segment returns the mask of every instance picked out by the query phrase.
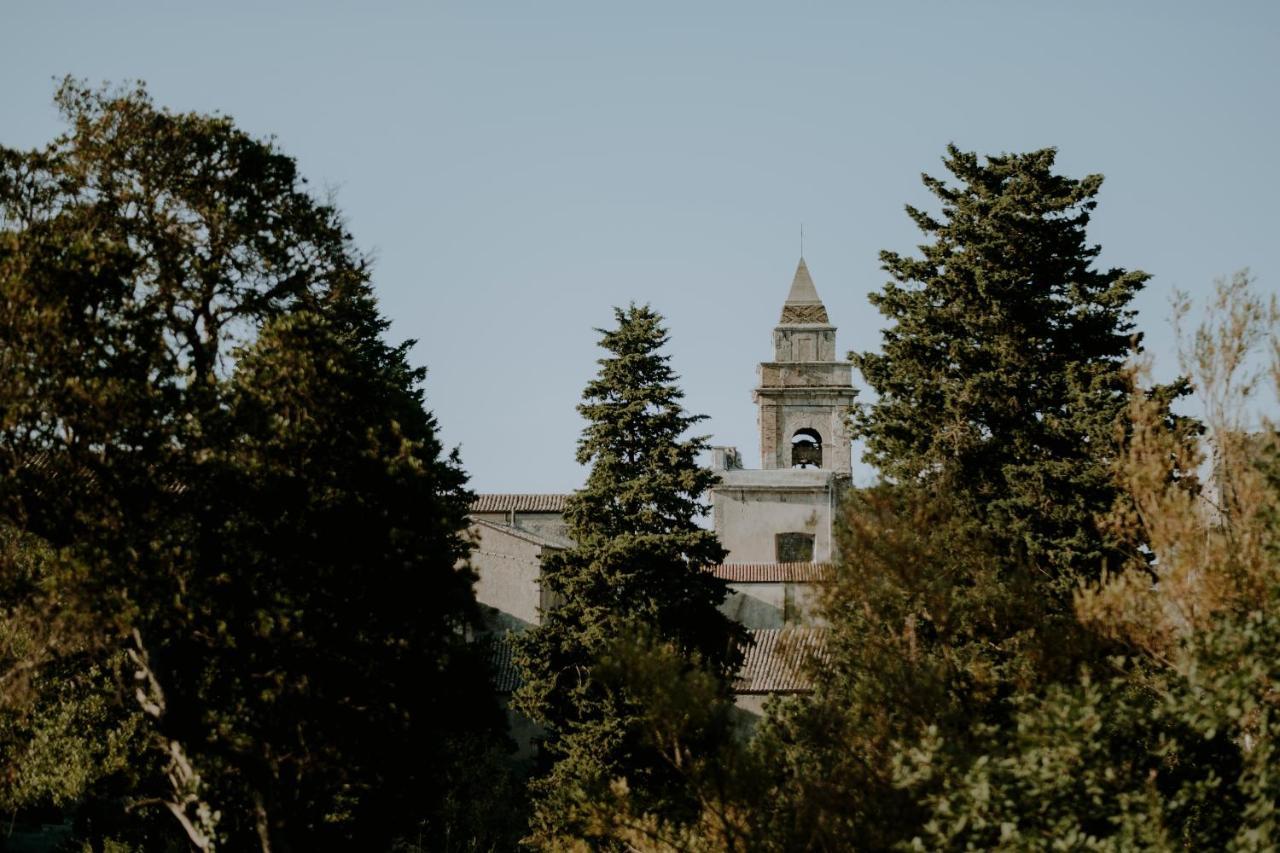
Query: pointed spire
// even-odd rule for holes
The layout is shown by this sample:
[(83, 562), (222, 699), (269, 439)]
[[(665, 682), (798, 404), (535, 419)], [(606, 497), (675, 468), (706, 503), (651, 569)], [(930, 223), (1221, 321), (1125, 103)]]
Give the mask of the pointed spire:
[(806, 303), (821, 303), (803, 256), (799, 261), (789, 294), (786, 301), (789, 304)]
[(784, 304), (780, 321), (782, 325), (809, 323), (828, 323), (829, 319), (824, 306), (817, 292), (803, 257), (801, 257), (787, 298)]

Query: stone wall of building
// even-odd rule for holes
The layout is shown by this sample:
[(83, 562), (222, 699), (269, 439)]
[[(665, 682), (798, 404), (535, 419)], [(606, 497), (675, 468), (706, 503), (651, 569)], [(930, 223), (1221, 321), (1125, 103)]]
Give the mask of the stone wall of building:
[(832, 472), (818, 469), (754, 470), (740, 469), (720, 472), (721, 483), (713, 489), (714, 526), (721, 543), (729, 552), (725, 562), (769, 563), (791, 561), (779, 558), (778, 535), (786, 533), (801, 533), (813, 537), (812, 553), (807, 557), (794, 557), (795, 561), (829, 561), (832, 557), (832, 511), (836, 492), (832, 483)]
[(750, 629), (775, 629), (789, 626), (818, 625), (818, 586), (811, 582), (784, 581), (762, 583), (729, 583), (730, 593), (721, 608), (726, 615)]
[(539, 622), (541, 557), (548, 544), (531, 535), (473, 517), (472, 530), (476, 538), (476, 546), (472, 553), (471, 563), (478, 576), (476, 587), (477, 598), (484, 610), (489, 629), (499, 632), (529, 628)]

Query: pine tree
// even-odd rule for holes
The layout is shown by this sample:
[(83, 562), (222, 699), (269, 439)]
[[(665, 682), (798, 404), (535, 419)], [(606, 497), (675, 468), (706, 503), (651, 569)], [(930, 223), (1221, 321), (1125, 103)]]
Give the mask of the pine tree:
[[(925, 175), (924, 183), (942, 203), (939, 217), (908, 205), (907, 212), (929, 239), (918, 258), (882, 251), (881, 260), (893, 279), (871, 300), (890, 322), (881, 351), (850, 355), (879, 399), (857, 412), (855, 434), (866, 441), (867, 457), (891, 482), (932, 484), (951, 493), (961, 508), (986, 524), (998, 538), (1057, 579), (1057, 592), (1067, 597), (1078, 579), (1097, 577), (1105, 566), (1118, 567), (1132, 555), (1135, 545), (1100, 529), (1095, 519), (1111, 509), (1119, 494), (1112, 469), (1123, 444), (1120, 426), (1132, 386), (1126, 362), (1140, 351), (1140, 337), (1134, 330), (1132, 301), (1149, 277), (1144, 272), (1093, 268), (1100, 248), (1087, 242), (1086, 230), (1103, 178), (1095, 173), (1078, 180), (1053, 173), (1055, 149), (980, 158), (951, 146), (944, 162), (959, 186)], [(1155, 390), (1167, 399), (1183, 391), (1181, 385)]]
[(685, 414), (668, 356), (660, 352), (668, 339), (661, 316), (647, 307), (615, 309), (617, 328), (601, 331), (601, 346), (610, 354), (600, 360), (600, 374), (587, 385), (579, 410), (589, 422), (578, 446), (578, 462), (592, 465), (586, 484), (567, 502), (566, 519), (577, 547), (548, 557), (543, 566), (544, 585), (560, 600), (524, 638), (518, 653), (526, 678), (517, 696), (518, 706), (547, 729), (542, 751), (549, 766), (534, 786), (533, 840), (552, 845), (558, 837), (588, 835), (575, 801), (597, 794), (614, 779), (622, 778), (640, 802), (638, 810), (665, 813), (680, 806), (670, 784), (672, 772), (652, 750), (645, 750), (637, 725), (643, 713), (624, 685), (601, 683), (594, 667), (618, 637), (634, 634), (649, 642), (673, 645), (690, 667), (705, 667), (725, 688), (739, 661), (740, 631), (718, 610), (727, 586), (704, 569), (723, 560), (724, 552), (713, 532), (695, 523), (706, 510), (700, 499), (715, 482), (715, 474), (697, 464), (697, 455), (706, 448), (705, 439), (683, 437), (702, 417)]

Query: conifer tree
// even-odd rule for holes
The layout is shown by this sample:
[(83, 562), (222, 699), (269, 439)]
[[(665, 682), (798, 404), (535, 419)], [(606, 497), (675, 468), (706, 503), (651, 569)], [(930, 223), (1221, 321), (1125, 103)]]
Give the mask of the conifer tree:
[[(985, 766), (994, 744), (1014, 743), (1019, 709), (1037, 705), (1046, 694), (1074, 695), (1083, 669), (1102, 666), (1120, 649), (1078, 623), (1072, 603), (1081, 582), (1142, 559), (1145, 536), (1137, 513), (1124, 513), (1127, 500), (1116, 472), (1127, 445), (1126, 415), (1135, 386), (1128, 360), (1140, 350), (1130, 303), (1148, 277), (1140, 272), (1093, 268), (1100, 249), (1088, 243), (1085, 232), (1102, 178), (1094, 174), (1078, 180), (1055, 174), (1053, 149), (985, 158), (952, 147), (944, 161), (957, 186), (925, 175), (924, 182), (942, 203), (937, 215), (908, 206), (908, 213), (930, 240), (916, 257), (881, 253), (892, 280), (871, 300), (889, 320), (880, 353), (851, 354), (878, 399), (855, 412), (855, 431), (886, 482), (851, 499), (841, 539), (842, 565), (824, 600), (831, 638), (813, 696), (775, 715), (766, 738), (777, 749), (781, 791), (776, 822), (800, 845), (842, 850), (852, 843), (885, 849), (912, 843), (925, 826), (948, 820), (931, 797), (941, 788), (965, 788), (971, 770)], [(1182, 382), (1147, 392), (1162, 421), (1180, 432), (1194, 427), (1169, 415), (1169, 401), (1186, 389)], [(1138, 753), (1131, 764), (1145, 772), (1153, 758)], [(1123, 525), (1102, 522), (1116, 509), (1128, 519)]]
[[(1095, 519), (1111, 509), (1119, 494), (1112, 469), (1122, 446), (1120, 426), (1132, 385), (1125, 362), (1140, 351), (1141, 336), (1134, 331), (1132, 301), (1149, 277), (1140, 271), (1094, 268), (1100, 247), (1087, 243), (1086, 230), (1103, 178), (1098, 174), (1075, 179), (1054, 173), (1055, 149), (980, 158), (950, 145), (944, 163), (959, 185), (925, 175), (922, 180), (941, 203), (940, 217), (908, 205), (907, 213), (931, 241), (921, 246), (921, 258), (883, 251), (880, 258), (893, 279), (871, 301), (889, 321), (881, 353), (863, 352), (851, 356), (879, 399), (857, 411), (855, 434), (866, 440), (867, 458), (890, 482), (930, 484), (950, 492), (960, 508), (986, 524), (997, 537), (1055, 578), (1057, 591), (1066, 597), (1080, 577), (1096, 577), (1106, 564), (1116, 569), (1132, 555), (1135, 543), (1099, 529)], [(1179, 385), (1153, 391), (1167, 399), (1185, 390)]]
[(588, 421), (577, 451), (579, 463), (592, 465), (586, 484), (567, 501), (566, 516), (576, 547), (547, 558), (543, 567), (544, 584), (559, 602), (543, 614), (543, 624), (525, 636), (518, 653), (526, 679), (517, 696), (518, 706), (547, 728), (542, 752), (549, 766), (534, 785), (533, 841), (554, 846), (557, 838), (588, 836), (579, 804), (620, 777), (640, 801), (639, 810), (666, 813), (680, 806), (670, 784), (672, 771), (653, 750), (646, 750), (636, 726), (643, 712), (624, 683), (605, 684), (593, 670), (618, 637), (633, 634), (645, 641), (675, 648), (690, 667), (703, 667), (717, 678), (724, 692), (739, 660), (740, 631), (718, 610), (727, 586), (704, 569), (723, 560), (724, 552), (713, 532), (695, 523), (706, 510), (700, 498), (715, 483), (715, 475), (696, 461), (706, 439), (684, 434), (703, 417), (686, 414), (668, 356), (660, 352), (668, 339), (661, 316), (649, 308), (615, 309), (617, 328), (602, 331), (599, 375), (587, 385), (579, 410)]

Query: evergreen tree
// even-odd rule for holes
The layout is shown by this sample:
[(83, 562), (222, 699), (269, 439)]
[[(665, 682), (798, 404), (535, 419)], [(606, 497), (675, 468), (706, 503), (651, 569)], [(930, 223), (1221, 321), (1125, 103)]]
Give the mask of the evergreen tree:
[[(1082, 582), (1142, 559), (1146, 536), (1116, 473), (1127, 446), (1126, 417), (1135, 386), (1127, 360), (1138, 352), (1131, 302), (1147, 278), (1144, 273), (1093, 269), (1099, 249), (1087, 243), (1085, 231), (1102, 178), (1094, 174), (1078, 181), (1053, 173), (1054, 150), (985, 158), (950, 148), (944, 162), (959, 186), (926, 176), (923, 181), (942, 203), (939, 216), (908, 206), (909, 214), (930, 239), (918, 259), (884, 251), (881, 260), (893, 279), (871, 300), (889, 320), (881, 352), (851, 355), (878, 398), (855, 412), (855, 432), (887, 482), (850, 500), (841, 541), (842, 564), (823, 604), (831, 636), (813, 696), (780, 710), (766, 735), (781, 768), (776, 826), (795, 843), (838, 850), (857, 842), (880, 848), (909, 843), (928, 826), (948, 824), (942, 789), (964, 790), (1002, 744), (1014, 744), (1028, 708), (1043, 708), (1045, 694), (1077, 696), (1085, 709), (1102, 703), (1130, 714), (1111, 741), (1136, 749), (1123, 759), (1136, 772), (1157, 766), (1160, 759), (1124, 732), (1155, 703), (1149, 692), (1099, 698), (1096, 688), (1079, 689), (1082, 667), (1110, 672), (1109, 656), (1121, 650), (1078, 623), (1072, 601)], [(1148, 392), (1161, 420), (1176, 431), (1191, 432), (1194, 425), (1169, 416), (1168, 403), (1186, 387), (1181, 383)], [(934, 772), (910, 771), (914, 754)], [(1126, 523), (1108, 524), (1103, 518), (1119, 509)]]
[[(866, 441), (868, 459), (890, 482), (927, 484), (951, 493), (959, 508), (986, 524), (994, 535), (1054, 578), (1056, 593), (1065, 599), (1080, 578), (1095, 578), (1108, 565), (1115, 569), (1133, 555), (1136, 542), (1100, 528), (1096, 519), (1110, 510), (1120, 494), (1113, 471), (1124, 441), (1120, 429), (1132, 386), (1125, 362), (1140, 351), (1130, 303), (1149, 277), (1144, 272), (1093, 268), (1100, 248), (1087, 242), (1086, 229), (1103, 176), (1074, 179), (1053, 173), (1054, 149), (980, 159), (951, 145), (944, 163), (959, 185), (924, 175), (924, 183), (942, 203), (940, 217), (908, 205), (907, 213), (929, 239), (918, 258), (882, 251), (881, 260), (893, 279), (871, 300), (889, 321), (880, 353), (864, 352), (850, 356), (879, 398), (856, 412), (855, 435)], [(1175, 386), (1155, 391), (1167, 399), (1185, 390)]]
[[(1275, 509), (1280, 499), (1275, 424), (1244, 432), (1256, 422), (1254, 392), (1267, 384), (1255, 368), (1259, 352), (1275, 352), (1280, 307), (1254, 293), (1247, 273), (1219, 283), (1206, 318), (1181, 344), (1182, 362), (1202, 403), (1211, 444), (1169, 418), (1166, 404), (1140, 393), (1132, 397), (1127, 420), (1132, 437), (1117, 472), (1129, 502), (1110, 520), (1111, 525), (1141, 527), (1155, 560), (1135, 558), (1130, 566), (1078, 591), (1076, 613), (1086, 628), (1117, 640), (1126, 656), (1093, 661), (1093, 672), (1075, 682), (1021, 690), (1011, 698), (1013, 721), (975, 725), (966, 755), (954, 749), (955, 733), (933, 728), (895, 755), (895, 788), (918, 799), (928, 818), (920, 822), (916, 843), (928, 849), (1025, 849), (1054, 843), (1096, 849), (1274, 850), (1278, 842), (1275, 763), (1280, 728), (1273, 709), (1280, 669), (1280, 527)], [(1201, 469), (1211, 446), (1213, 488), (1202, 495), (1183, 482), (1183, 472)]]
[(725, 555), (713, 532), (695, 523), (706, 510), (700, 499), (715, 482), (715, 474), (697, 464), (697, 454), (707, 448), (703, 438), (684, 438), (688, 429), (703, 418), (685, 414), (668, 356), (660, 352), (668, 339), (660, 316), (649, 307), (615, 309), (617, 328), (602, 331), (601, 345), (610, 354), (600, 360), (600, 374), (587, 385), (579, 410), (589, 422), (578, 446), (577, 460), (592, 467), (586, 483), (567, 503), (566, 517), (575, 546), (544, 560), (543, 584), (558, 599), (540, 626), (523, 637), (518, 653), (525, 680), (517, 696), (518, 706), (545, 727), (546, 772), (534, 782), (535, 807), (532, 841), (546, 845), (589, 834), (582, 799), (599, 795), (614, 779), (623, 779), (639, 803), (637, 811), (667, 814), (692, 805), (680, 802), (672, 767), (646, 746), (638, 726), (645, 712), (624, 680), (599, 678), (595, 666), (620, 636), (635, 635), (646, 642), (676, 649), (688, 668), (703, 667), (717, 679), (725, 696), (740, 657), (741, 630), (716, 609), (726, 595), (726, 585), (705, 570)]

